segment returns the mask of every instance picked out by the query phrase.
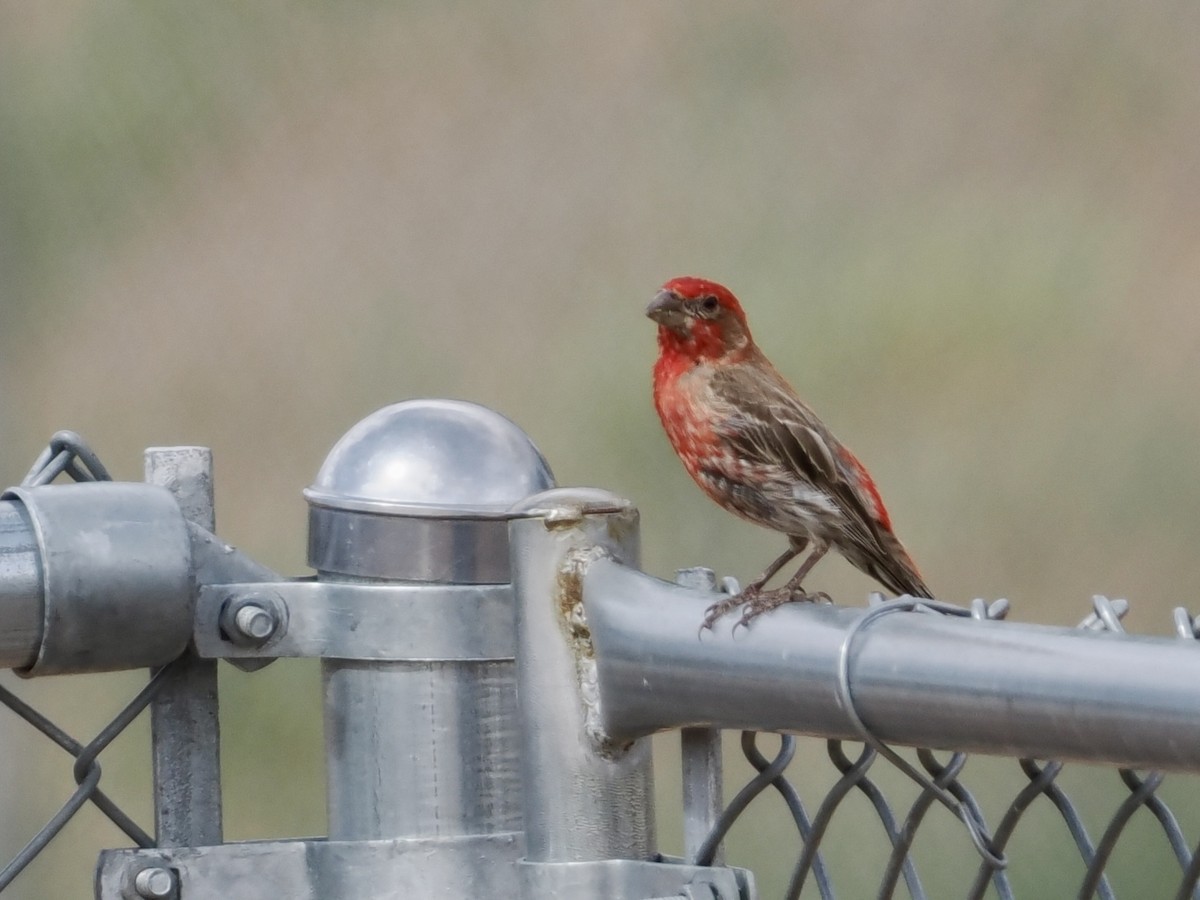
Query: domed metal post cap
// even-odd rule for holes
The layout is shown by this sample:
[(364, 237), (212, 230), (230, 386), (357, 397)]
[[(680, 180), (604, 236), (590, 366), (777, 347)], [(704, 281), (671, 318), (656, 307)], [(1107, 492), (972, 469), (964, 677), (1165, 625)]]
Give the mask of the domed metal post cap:
[(310, 505), (309, 563), (321, 573), (432, 582), (475, 583), (504, 583), (509, 580), (506, 526), (510, 508), (522, 499), (555, 485), (549, 466), (527, 435), (509, 419), (480, 405), (462, 401), (425, 399), (400, 402), (376, 411), (351, 428), (334, 446), (305, 496)]
[[(404, 635), (390, 646), (419, 649), (370, 659), (324, 658), (322, 665), (326, 729), (328, 835), (332, 842), (411, 838), (435, 841), (484, 836), (506, 836), (505, 849), (431, 876), (429, 893), (448, 896), (477, 896), (484, 884), (495, 896), (517, 896), (515, 859), (522, 852), (518, 730), (508, 535), (509, 509), (520, 500), (554, 485), (550, 469), (530, 439), (510, 420), (477, 404), (445, 400), (411, 400), (380, 409), (351, 428), (334, 446), (305, 496), (310, 505), (309, 559), (321, 583), (379, 591), (384, 580), (430, 611), (398, 623)], [(508, 641), (507, 655), (495, 655), (493, 637), (471, 644), (483, 620)], [(455, 654), (442, 659), (419, 648), (444, 646), (450, 633), (457, 634)], [(485, 603), (491, 603), (492, 619), (483, 616)], [(379, 647), (389, 646), (381, 628)], [(431, 866), (440, 855), (429, 850)]]

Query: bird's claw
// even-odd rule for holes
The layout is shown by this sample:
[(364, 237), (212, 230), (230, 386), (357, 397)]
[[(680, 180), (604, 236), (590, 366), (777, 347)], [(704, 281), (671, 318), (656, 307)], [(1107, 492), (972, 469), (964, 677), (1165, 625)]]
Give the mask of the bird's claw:
[(743, 603), (746, 591), (724, 598), (706, 609), (705, 617), (700, 627), (701, 634), (706, 630), (712, 631), (717, 620)]
[(832, 603), (832, 599), (828, 593), (821, 591), (809, 593), (801, 589), (790, 589), (785, 587), (770, 591), (766, 591), (749, 587), (739, 594), (725, 598), (709, 607), (700, 628), (701, 634), (705, 630), (712, 630), (716, 621), (735, 608), (741, 608), (742, 614), (731, 630), (735, 633), (739, 627), (747, 628), (754, 619), (787, 603), (804, 602), (814, 602)]
[[(746, 600), (742, 605), (742, 615), (733, 627), (734, 633), (740, 627), (748, 628), (750, 622), (761, 615), (798, 598), (794, 593), (786, 588), (781, 588), (771, 591), (761, 591)], [(800, 596), (805, 596), (802, 592)]]

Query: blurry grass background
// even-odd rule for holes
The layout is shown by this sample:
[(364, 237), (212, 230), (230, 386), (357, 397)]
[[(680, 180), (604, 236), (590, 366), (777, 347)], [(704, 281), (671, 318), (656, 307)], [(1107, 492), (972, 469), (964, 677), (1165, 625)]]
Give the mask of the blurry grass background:
[[(662, 438), (647, 395), (655, 336), (641, 312), (657, 285), (674, 274), (701, 274), (726, 282), (743, 298), (761, 345), (878, 478), (900, 532), (942, 599), (1009, 596), (1018, 619), (1067, 624), (1082, 618), (1093, 591), (1132, 599), (1131, 629), (1163, 633), (1200, 578), (1197, 375), (1200, 358), (1200, 5), (1161, 2), (804, 3), (378, 3), (0, 2), (0, 475), (13, 484), (58, 427), (85, 434), (118, 478), (140, 479), (143, 446), (194, 442), (215, 448), (219, 533), (281, 572), (303, 574), (305, 515), (301, 494), (333, 442), (356, 420), (388, 402), (421, 395), (469, 398), (503, 411), (533, 435), (563, 483), (607, 486), (642, 508), (645, 566), (659, 576), (696, 563), (748, 578), (779, 550), (779, 539), (720, 512), (691, 485)], [(249, 677), (223, 669), (227, 834), (234, 839), (324, 832), (317, 667), (292, 662)], [(1, 859), (9, 858), (70, 790), (67, 762), (0, 710)], [(88, 812), (7, 893), (18, 900), (87, 896), (96, 849), (125, 841)], [(142, 680), (133, 674), (17, 684), (86, 739), (105, 723)], [(733, 841), (732, 861), (758, 866), (763, 897), (778, 896), (796, 846), (777, 818), (761, 817)], [(147, 820), (145, 725), (105, 756), (106, 784)], [(857, 604), (873, 585), (842, 562), (827, 561), (811, 585)], [(869, 892), (850, 831), (840, 886), (849, 897)], [(1046, 896), (1047, 869), (1079, 877), (1068, 854), (1028, 874), (1031, 895)], [(797, 777), (819, 798), (822, 747), (813, 744)], [(664, 807), (675, 791), (670, 738), (659, 739)], [(953, 820), (940, 811), (947, 848), (970, 861), (970, 849)], [(678, 851), (678, 821), (662, 812), (663, 849)], [(1025, 835), (1031, 853), (1055, 845), (1035, 830)]]

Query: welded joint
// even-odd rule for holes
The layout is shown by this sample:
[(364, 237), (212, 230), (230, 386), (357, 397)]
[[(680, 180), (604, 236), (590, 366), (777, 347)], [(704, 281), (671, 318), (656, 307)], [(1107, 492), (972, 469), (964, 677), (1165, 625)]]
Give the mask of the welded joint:
[(592, 635), (583, 603), (583, 586), (585, 575), (592, 564), (601, 558), (636, 565), (636, 560), (622, 560), (622, 549), (631, 535), (636, 535), (638, 512), (633, 504), (606, 491), (590, 488), (558, 488), (530, 497), (509, 511), (513, 519), (538, 519), (546, 532), (554, 534), (562, 541), (550, 597), (553, 615), (574, 665), (576, 688), (583, 714), (583, 730), (594, 751), (604, 759), (613, 759), (623, 754), (634, 742), (616, 742), (603, 729), (598, 674)]
[(596, 752), (604, 758), (615, 758), (632, 746), (632, 742), (618, 742), (609, 737), (603, 727), (599, 681), (593, 641), (583, 601), (583, 580), (590, 565), (598, 559), (613, 559), (613, 554), (604, 547), (594, 546), (567, 552), (557, 577), (554, 604), (565, 640), (575, 662), (576, 684), (584, 711), (584, 729)]

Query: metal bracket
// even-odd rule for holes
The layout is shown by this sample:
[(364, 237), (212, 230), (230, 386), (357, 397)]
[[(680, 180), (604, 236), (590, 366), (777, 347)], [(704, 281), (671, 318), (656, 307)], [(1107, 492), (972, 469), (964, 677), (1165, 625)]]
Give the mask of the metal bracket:
[(543, 863), (521, 860), (519, 866), (524, 898), (603, 897), (609, 900), (646, 900), (684, 898), (688, 900), (755, 900), (757, 895), (752, 872), (744, 869), (717, 867), (697, 867), (662, 857), (662, 861), (616, 859), (591, 861)]
[(443, 838), (419, 838), (347, 842), (316, 839), (233, 843), (214, 846), (167, 849), (121, 849), (101, 852), (96, 875), (96, 900), (176, 900), (278, 900), (328, 900), (332, 898), (368, 897), (378, 900), (398, 900), (428, 896), (430, 886), (438, 885), (439, 895), (461, 897), (517, 897), (519, 892), (515, 865), (523, 849), (522, 835), (516, 831), (496, 834)]
[(514, 611), (511, 585), (380, 584), (376, 583), (295, 581), (212, 585), (201, 587), (196, 610), (194, 640), (200, 657), (235, 659), (294, 657), (386, 661), (458, 661), (513, 660), (515, 653)]
[[(754, 900), (757, 896), (752, 872), (744, 869), (695, 867), (674, 861), (609, 860), (563, 863), (532, 863), (521, 859), (523, 836), (516, 831), (487, 835), (359, 841), (295, 840), (233, 843), (207, 847), (109, 850), (102, 853), (97, 867), (96, 900), (228, 900), (231, 896), (241, 900), (326, 900), (333, 897), (370, 897), (374, 900), (399, 900), (428, 895), (431, 885), (437, 885), (439, 896), (506, 898), (606, 897), (612, 900), (641, 900), (652, 897), (687, 898), (691, 900)], [(480, 869), (481, 858), (490, 862)]]

